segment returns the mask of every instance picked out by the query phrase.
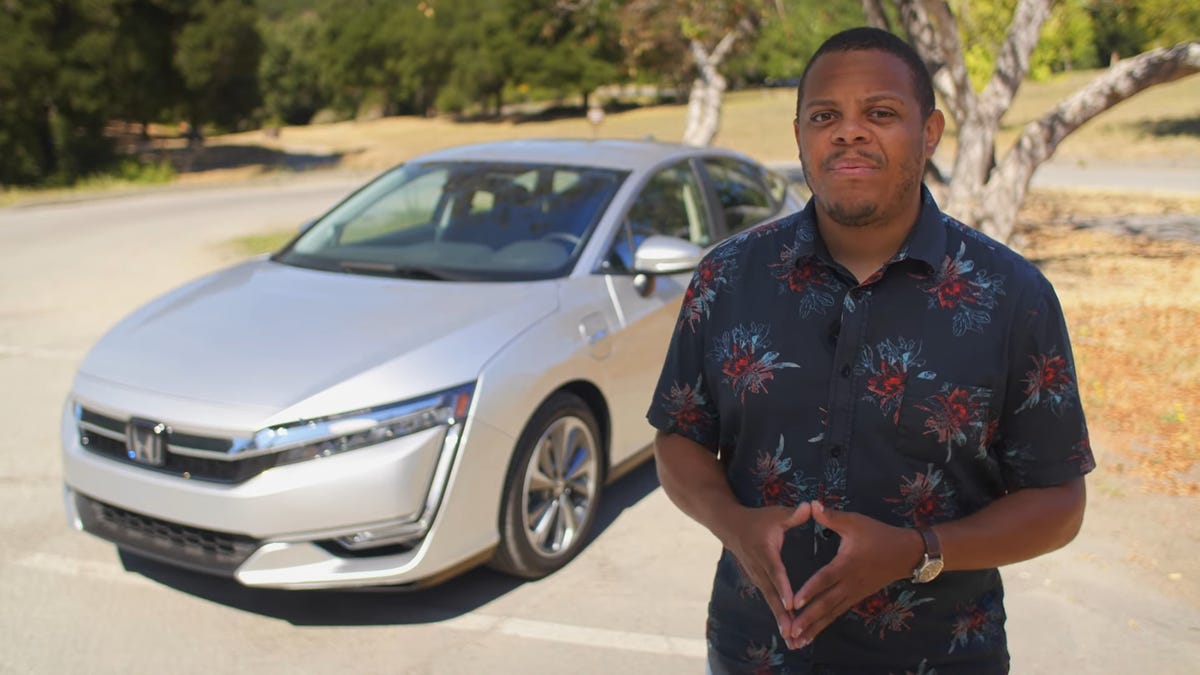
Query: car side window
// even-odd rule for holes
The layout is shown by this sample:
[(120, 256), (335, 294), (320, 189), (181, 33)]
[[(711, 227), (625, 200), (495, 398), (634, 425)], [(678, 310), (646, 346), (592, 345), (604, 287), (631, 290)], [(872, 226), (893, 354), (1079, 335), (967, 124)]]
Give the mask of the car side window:
[(684, 162), (658, 172), (647, 182), (629, 210), (616, 239), (602, 265), (605, 271), (611, 273), (631, 273), (633, 269), (633, 257), (637, 246), (650, 235), (664, 235), (684, 239), (702, 247), (712, 244), (712, 233), (704, 205), (703, 191), (697, 177), (688, 163)]
[(779, 200), (773, 198), (760, 170), (743, 162), (729, 158), (710, 158), (705, 160), (705, 167), (711, 179), (723, 211), (728, 232), (732, 234), (763, 221), (773, 215), (778, 207)]

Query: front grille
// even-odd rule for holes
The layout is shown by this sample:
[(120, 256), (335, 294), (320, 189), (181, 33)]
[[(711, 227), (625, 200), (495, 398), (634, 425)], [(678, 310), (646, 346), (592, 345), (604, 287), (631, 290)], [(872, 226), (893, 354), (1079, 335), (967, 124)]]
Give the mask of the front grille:
[(191, 448), (213, 452), (227, 452), (232, 444), (230, 440), (167, 431), (162, 465), (154, 466), (134, 460), (125, 439), (126, 422), (83, 408), (79, 417), (79, 435), (81, 445), (87, 450), (96, 454), (143, 468), (159, 471), (192, 479), (229, 484), (241, 483), (275, 466), (279, 458), (279, 454), (270, 454), (229, 461), (180, 454), (172, 450), (173, 446)]
[(141, 555), (207, 573), (229, 576), (258, 548), (260, 542), (247, 536), (213, 531), (174, 523), (130, 511), (92, 499), (77, 492), (75, 498), (81, 521), (85, 530)]

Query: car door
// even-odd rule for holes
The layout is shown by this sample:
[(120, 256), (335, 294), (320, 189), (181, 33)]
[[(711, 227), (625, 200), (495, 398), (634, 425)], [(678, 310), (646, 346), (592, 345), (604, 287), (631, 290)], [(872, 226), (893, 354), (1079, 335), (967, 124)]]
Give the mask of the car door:
[(633, 272), (634, 251), (641, 242), (651, 235), (675, 236), (707, 249), (715, 242), (713, 224), (700, 177), (690, 162), (683, 161), (658, 171), (647, 181), (630, 208), (600, 267), (621, 328), (613, 333), (611, 355), (608, 362), (610, 401), (613, 424), (611, 449), (614, 463), (618, 463), (644, 447), (653, 438), (653, 428), (644, 420), (676, 321), (682, 297), (692, 276), (691, 272), (649, 277)]

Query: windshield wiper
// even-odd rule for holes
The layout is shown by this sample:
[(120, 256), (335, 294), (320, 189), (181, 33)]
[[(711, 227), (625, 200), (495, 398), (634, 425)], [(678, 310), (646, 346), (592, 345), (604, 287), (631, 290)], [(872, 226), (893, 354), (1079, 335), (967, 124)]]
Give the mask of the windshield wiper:
[(387, 263), (357, 261), (342, 261), (337, 264), (339, 269), (344, 272), (417, 279), (442, 281), (450, 278), (444, 274), (431, 268)]

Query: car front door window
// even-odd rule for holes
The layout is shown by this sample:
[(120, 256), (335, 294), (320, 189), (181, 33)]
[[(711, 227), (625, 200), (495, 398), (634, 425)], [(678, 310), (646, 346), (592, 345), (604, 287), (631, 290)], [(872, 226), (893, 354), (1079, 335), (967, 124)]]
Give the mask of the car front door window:
[(695, 173), (687, 163), (681, 163), (657, 173), (647, 182), (629, 210), (622, 226), (603, 264), (605, 271), (611, 273), (631, 273), (633, 269), (633, 257), (637, 247), (649, 236), (662, 235), (680, 238), (705, 248), (712, 244), (712, 234), (704, 204), (703, 192)]

